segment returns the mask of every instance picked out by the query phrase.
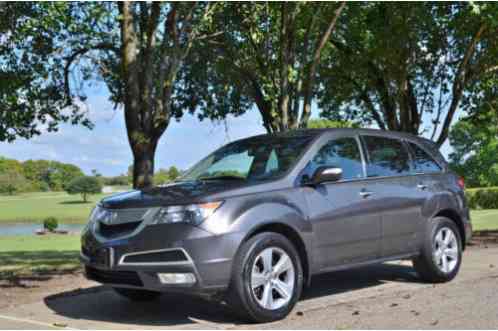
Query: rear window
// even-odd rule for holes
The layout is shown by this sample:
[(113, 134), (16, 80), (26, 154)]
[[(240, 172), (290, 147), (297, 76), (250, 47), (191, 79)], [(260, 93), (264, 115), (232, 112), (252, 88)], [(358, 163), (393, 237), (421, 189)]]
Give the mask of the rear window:
[(441, 167), (430, 155), (417, 145), (413, 143), (409, 143), (410, 149), (412, 150), (413, 158), (413, 168), (415, 173), (430, 173), (439, 172), (443, 169)]
[(367, 170), (367, 177), (375, 177), (398, 176), (410, 174), (410, 160), (408, 152), (401, 141), (384, 137), (370, 136), (363, 136), (368, 155)]

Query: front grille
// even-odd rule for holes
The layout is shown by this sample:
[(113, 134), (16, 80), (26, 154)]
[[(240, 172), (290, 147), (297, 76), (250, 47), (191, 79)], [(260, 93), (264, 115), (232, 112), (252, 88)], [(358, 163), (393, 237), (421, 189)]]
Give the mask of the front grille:
[(123, 223), (139, 221), (142, 220), (146, 213), (148, 209), (146, 208), (137, 208), (135, 209), (118, 209), (114, 210), (112, 209), (108, 209), (108, 211), (115, 213), (116, 213), (116, 217), (119, 221), (119, 223)]
[(85, 269), (87, 278), (95, 281), (100, 283), (104, 283), (126, 285), (142, 287), (143, 283), (137, 273), (133, 271), (112, 271), (102, 270), (90, 267), (87, 266)]
[(141, 223), (141, 221), (132, 222), (120, 224), (115, 224), (107, 225), (100, 222), (98, 225), (98, 230), (99, 234), (106, 238), (112, 239), (128, 235), (137, 229)]
[(188, 259), (183, 251), (174, 249), (176, 250), (163, 251), (147, 253), (138, 254), (126, 256), (123, 261), (123, 263), (162, 263), (169, 262), (167, 263), (183, 262), (187, 262)]

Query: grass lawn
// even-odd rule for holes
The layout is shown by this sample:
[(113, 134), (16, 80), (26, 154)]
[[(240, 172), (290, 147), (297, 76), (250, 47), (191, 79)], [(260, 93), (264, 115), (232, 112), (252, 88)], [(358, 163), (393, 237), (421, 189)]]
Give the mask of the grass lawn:
[(75, 235), (48, 235), (44, 236), (6, 236), (0, 237), (0, 280), (13, 277), (24, 276), (30, 276), (34, 274), (61, 273), (74, 271), (80, 268), (78, 257), (79, 256), (80, 242), (79, 236)]
[(93, 195), (89, 196), (89, 202), (83, 203), (80, 195), (69, 195), (63, 192), (46, 192), (42, 193), (29, 193), (10, 196), (0, 196), (0, 223), (35, 222), (41, 222), (45, 217), (54, 216), (62, 223), (85, 223), (91, 210), (97, 201), (103, 198), (106, 194)]
[(498, 230), (498, 209), (490, 209), (488, 210), (471, 210), (471, 219), (474, 231), (481, 230)]

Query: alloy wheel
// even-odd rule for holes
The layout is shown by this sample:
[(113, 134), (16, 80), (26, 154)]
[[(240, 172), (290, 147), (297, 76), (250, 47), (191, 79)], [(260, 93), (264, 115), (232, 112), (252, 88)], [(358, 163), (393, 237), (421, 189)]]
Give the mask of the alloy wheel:
[(268, 247), (259, 253), (255, 259), (252, 267), (251, 278), (251, 287), (253, 295), (256, 300), (261, 307), (268, 310), (275, 310), (283, 307), (289, 303), (293, 295), (295, 288), (295, 267), (292, 260), (286, 252), (280, 248), (276, 247)]
[(459, 255), (459, 248), (456, 235), (454, 234), (453, 230), (447, 227), (442, 227), (437, 233), (434, 239), (433, 252), (433, 259), (435, 263), (439, 270), (445, 273), (450, 273), (454, 270), (458, 263)]

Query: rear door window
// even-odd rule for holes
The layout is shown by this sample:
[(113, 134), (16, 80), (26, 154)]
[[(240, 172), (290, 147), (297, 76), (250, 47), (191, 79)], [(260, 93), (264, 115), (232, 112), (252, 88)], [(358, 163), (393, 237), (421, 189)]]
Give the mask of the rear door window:
[(337, 167), (341, 168), (343, 172), (342, 179), (347, 180), (363, 178), (363, 169), (360, 149), (357, 141), (354, 137), (342, 138), (332, 140), (322, 147), (314, 157), (310, 163), (310, 173), (314, 173), (317, 168), (322, 166), (329, 167)]
[(427, 152), (417, 145), (413, 143), (409, 143), (410, 149), (412, 150), (413, 160), (413, 168), (415, 173), (430, 173), (441, 172), (442, 168)]
[(367, 169), (367, 177), (376, 177), (399, 176), (410, 174), (410, 158), (407, 150), (400, 140), (375, 136), (363, 136), (363, 141), (364, 141), (368, 156)]

